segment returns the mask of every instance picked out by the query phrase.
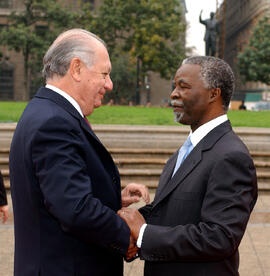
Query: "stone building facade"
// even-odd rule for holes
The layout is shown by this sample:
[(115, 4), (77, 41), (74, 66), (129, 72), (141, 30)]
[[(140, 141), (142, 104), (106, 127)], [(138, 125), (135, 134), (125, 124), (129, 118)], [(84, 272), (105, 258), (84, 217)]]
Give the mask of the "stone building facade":
[[(8, 59), (2, 59), (0, 63), (0, 100), (6, 100), (25, 101), (32, 97), (35, 91), (25, 91), (25, 87), (24, 68), (24, 62), (23, 55), (17, 52), (8, 50), (8, 47), (0, 46), (0, 51), (4, 57), (8, 57)], [(24, 8), (24, 0), (0, 0), (0, 29), (4, 27), (8, 24), (7, 17), (12, 11), (16, 11), (21, 12)], [(74, 9), (80, 8), (80, 1), (70, 0), (60, 0), (64, 6), (70, 6)], [(94, 0), (81, 0), (93, 3), (93, 5), (97, 5)], [(100, 0), (96, 1), (96, 2), (100, 2)]]
[[(24, 79), (23, 75), (24, 69), (23, 60), (23, 56), (13, 51), (8, 51), (7, 47), (1, 47), (0, 50), (4, 56), (8, 56), (10, 58), (1, 62), (0, 67), (0, 99), (24, 99), (24, 91), (20, 88), (24, 86)], [(7, 25), (7, 17), (12, 10), (21, 10), (23, 5), (23, 0), (12, 1), (6, 0), (0, 0), (0, 29)]]
[[(0, 63), (0, 100), (6, 100), (25, 101), (32, 97), (34, 93), (27, 93), (24, 88), (24, 63), (22, 54), (10, 51), (6, 47), (0, 46), (0, 52), (2, 52), (4, 56), (8, 56), (9, 60), (2, 60)], [(172, 87), (172, 81), (161, 79), (158, 73), (149, 72), (146, 81), (146, 85), (140, 89), (140, 104), (146, 104), (149, 102), (153, 105), (165, 105), (167, 104)], [(0, 0), (0, 29), (7, 25), (7, 17), (11, 11), (21, 11), (24, 7), (24, 0)], [(95, 10), (102, 2), (102, 0), (83, 0), (79, 1), (73, 0), (59, 0), (65, 5), (70, 5), (75, 9), (80, 9), (80, 2), (91, 2)], [(183, 7), (183, 10), (186, 11), (185, 0), (179, 0)], [(185, 20), (185, 15), (181, 20)], [(183, 44), (185, 39), (181, 38), (183, 42)]]
[(268, 90), (270, 93), (270, 87), (258, 82), (242, 82), (237, 67), (237, 56), (249, 42), (250, 37), (257, 22), (267, 14), (270, 15), (270, 0), (224, 0), (218, 12), (220, 23), (221, 21), (218, 49), (219, 47), (219, 56), (230, 64), (236, 76), (237, 83), (236, 84), (236, 91), (234, 95), (234, 100), (237, 101), (245, 100), (246, 95), (250, 93), (252, 94), (256, 93), (261, 94), (262, 98), (267, 98)]

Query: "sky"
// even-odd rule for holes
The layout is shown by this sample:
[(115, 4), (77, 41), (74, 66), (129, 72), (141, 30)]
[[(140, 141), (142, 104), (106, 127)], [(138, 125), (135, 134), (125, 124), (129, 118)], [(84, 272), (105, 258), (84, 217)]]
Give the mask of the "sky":
[(208, 19), (210, 16), (210, 12), (216, 12), (217, 1), (219, 5), (222, 1), (212, 0), (186, 0), (187, 11), (186, 15), (186, 19), (188, 24), (187, 28), (186, 45), (188, 47), (194, 47), (192, 54), (205, 55), (205, 43), (203, 39), (205, 31), (205, 26), (199, 23), (199, 19), (200, 11), (203, 10), (202, 15), (202, 19)]

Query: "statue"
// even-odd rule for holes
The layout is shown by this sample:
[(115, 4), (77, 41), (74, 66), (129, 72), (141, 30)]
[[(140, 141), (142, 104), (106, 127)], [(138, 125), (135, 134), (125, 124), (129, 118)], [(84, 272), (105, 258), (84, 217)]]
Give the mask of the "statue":
[(199, 18), (200, 23), (205, 25), (206, 27), (206, 29), (204, 39), (206, 46), (206, 56), (212, 55), (210, 56), (215, 56), (216, 50), (216, 39), (219, 32), (218, 27), (219, 23), (217, 19), (214, 18), (215, 13), (213, 12), (210, 13), (210, 19), (202, 20), (201, 16), (202, 14), (202, 10), (201, 10)]

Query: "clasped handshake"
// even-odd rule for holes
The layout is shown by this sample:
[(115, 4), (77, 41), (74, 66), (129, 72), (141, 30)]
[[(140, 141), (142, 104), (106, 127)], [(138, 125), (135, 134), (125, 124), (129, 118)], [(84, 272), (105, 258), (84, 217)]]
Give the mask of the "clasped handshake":
[(145, 185), (141, 184), (134, 183), (130, 183), (123, 189), (121, 194), (122, 198), (122, 209), (117, 212), (120, 217), (127, 223), (130, 229), (130, 242), (128, 250), (126, 254), (126, 260), (130, 260), (134, 258), (138, 252), (137, 241), (141, 227), (145, 222), (145, 220), (138, 210), (134, 208), (126, 208), (130, 205), (134, 203), (139, 202), (142, 197), (147, 205), (150, 201), (149, 193), (148, 189)]

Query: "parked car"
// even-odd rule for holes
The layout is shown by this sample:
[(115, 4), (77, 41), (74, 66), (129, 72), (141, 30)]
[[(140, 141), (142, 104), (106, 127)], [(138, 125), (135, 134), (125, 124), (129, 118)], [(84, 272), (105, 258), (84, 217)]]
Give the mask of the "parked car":
[(260, 101), (256, 103), (255, 104), (255, 105), (252, 109), (252, 110), (257, 111), (266, 110), (270, 110), (270, 102), (264, 101)]

